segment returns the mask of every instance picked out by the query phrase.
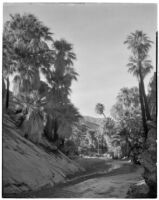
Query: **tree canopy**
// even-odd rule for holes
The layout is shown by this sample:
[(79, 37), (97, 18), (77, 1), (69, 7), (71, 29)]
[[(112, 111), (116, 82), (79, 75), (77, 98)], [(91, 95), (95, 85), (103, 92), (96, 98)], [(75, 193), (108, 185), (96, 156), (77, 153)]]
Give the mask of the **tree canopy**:
[[(6, 99), (8, 108), (9, 106), (9, 102), (14, 100), (14, 102), (22, 108), (24, 114), (24, 118), (21, 126), (24, 130), (26, 136), (35, 142), (39, 142), (39, 138), (44, 134), (54, 140), (59, 140), (59, 138), (63, 138), (70, 136), (72, 133), (72, 127), (78, 120), (81, 116), (75, 106), (71, 102), (69, 97), (71, 93), (71, 85), (73, 80), (77, 80), (78, 75), (74, 68), (74, 60), (77, 58), (73, 50), (72, 44), (63, 39), (59, 40), (54, 40), (53, 35), (48, 27), (44, 25), (41, 21), (31, 14), (20, 15), (20, 14), (10, 15), (10, 20), (4, 24), (3, 37), (3, 78), (7, 80), (7, 86), (4, 91), (8, 90)], [(13, 98), (9, 99), (9, 77), (12, 73), (14, 77), (13, 84)], [(45, 77), (45, 81), (40, 79), (42, 73)]]

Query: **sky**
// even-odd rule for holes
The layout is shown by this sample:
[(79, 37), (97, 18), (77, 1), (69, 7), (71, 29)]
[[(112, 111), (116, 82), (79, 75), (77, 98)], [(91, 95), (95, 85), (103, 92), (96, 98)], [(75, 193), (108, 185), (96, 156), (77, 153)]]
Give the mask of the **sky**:
[(136, 30), (141, 30), (149, 36), (154, 43), (149, 53), (154, 69), (145, 79), (145, 86), (147, 87), (155, 69), (156, 52), (155, 47), (155, 35), (157, 28), (157, 4), (123, 4), (119, 3), (114, 4), (106, 3), (69, 4), (41, 3), (5, 3), (3, 9), (3, 22), (9, 19), (9, 14), (20, 13), (22, 14), (27, 13), (33, 14), (49, 28), (53, 34), (54, 39), (60, 39), (62, 38), (73, 44), (73, 49), (78, 59), (74, 63), (74, 67), (79, 74), (78, 81), (72, 83), (72, 90), (71, 99), (74, 104), (79, 110), (82, 115), (87, 115), (95, 117), (100, 117), (95, 112), (95, 106), (98, 102), (105, 104), (105, 112), (106, 116), (109, 116), (111, 107), (115, 104), (117, 95), (122, 87), (129, 87), (138, 86), (137, 79), (128, 73), (126, 65), (131, 54), (131, 53), (123, 43), (128, 35)]

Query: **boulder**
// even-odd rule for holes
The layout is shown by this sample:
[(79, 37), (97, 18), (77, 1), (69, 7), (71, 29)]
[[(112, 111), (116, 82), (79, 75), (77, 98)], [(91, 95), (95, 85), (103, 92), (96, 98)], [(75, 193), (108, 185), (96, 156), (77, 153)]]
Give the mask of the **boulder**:
[(147, 198), (148, 196), (149, 191), (149, 187), (147, 185), (144, 180), (140, 181), (135, 184), (132, 184), (129, 189), (127, 194), (127, 198)]

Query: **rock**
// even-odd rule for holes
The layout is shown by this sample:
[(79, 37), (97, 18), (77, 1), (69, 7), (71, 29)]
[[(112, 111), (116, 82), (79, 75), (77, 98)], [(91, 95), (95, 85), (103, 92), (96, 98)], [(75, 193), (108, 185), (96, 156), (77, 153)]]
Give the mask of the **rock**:
[(43, 148), (36, 145), (30, 141), (21, 136), (18, 129), (8, 127), (3, 125), (3, 184), (3, 196), (5, 197), (6, 194), (20, 193), (25, 191), (36, 190), (46, 186), (54, 186), (54, 184), (65, 181), (65, 177), (70, 174), (73, 174), (78, 171), (83, 170), (79, 165), (72, 161), (59, 151), (47, 153)]
[(127, 194), (127, 198), (144, 198), (148, 197), (149, 188), (145, 182), (144, 180), (140, 181), (138, 183), (131, 185), (129, 189)]

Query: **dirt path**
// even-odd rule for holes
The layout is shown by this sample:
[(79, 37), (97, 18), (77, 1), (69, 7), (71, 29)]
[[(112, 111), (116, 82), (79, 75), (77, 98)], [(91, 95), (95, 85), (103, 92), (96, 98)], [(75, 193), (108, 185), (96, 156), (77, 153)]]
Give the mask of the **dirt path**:
[(28, 197), (45, 198), (43, 197), (52, 198), (114, 198), (125, 198), (129, 187), (132, 183), (136, 183), (138, 181), (142, 179), (141, 175), (143, 171), (142, 167), (132, 165), (129, 161), (116, 161), (118, 160), (110, 161), (106, 160), (97, 158), (93, 159), (83, 159), (76, 161), (81, 165), (86, 168), (86, 172), (82, 174), (77, 175), (74, 177), (69, 177), (66, 183), (57, 186), (53, 188), (40, 190), (41, 191), (33, 192), (20, 197)]

